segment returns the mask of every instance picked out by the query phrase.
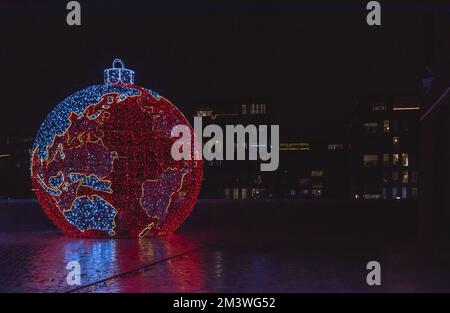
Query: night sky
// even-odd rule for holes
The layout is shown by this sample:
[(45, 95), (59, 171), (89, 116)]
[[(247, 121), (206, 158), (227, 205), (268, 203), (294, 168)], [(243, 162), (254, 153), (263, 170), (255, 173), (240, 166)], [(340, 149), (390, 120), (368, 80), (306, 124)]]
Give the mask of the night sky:
[(102, 82), (103, 69), (110, 66), (115, 57), (121, 57), (128, 67), (137, 71), (136, 83), (161, 93), (186, 113), (195, 105), (227, 100), (235, 102), (251, 98), (268, 98), (276, 112), (287, 112), (280, 115), (280, 126), (304, 125), (325, 128), (329, 125), (348, 121), (358, 95), (366, 93), (410, 93), (416, 90), (427, 56), (424, 34), (424, 14), (427, 8), (424, 4), (407, 5), (403, 2), (382, 1), (382, 27), (370, 27), (366, 25), (366, 1), (336, 1), (266, 2), (258, 4), (246, 1), (225, 2), (221, 1), (161, 1), (157, 2), (129, 1), (118, 2), (82, 1), (82, 27), (69, 27), (66, 23), (66, 1), (11, 1), (0, 3), (0, 38), (2, 109), (0, 130), (8, 133), (19, 131), (33, 135), (47, 114), (58, 102), (79, 89)]

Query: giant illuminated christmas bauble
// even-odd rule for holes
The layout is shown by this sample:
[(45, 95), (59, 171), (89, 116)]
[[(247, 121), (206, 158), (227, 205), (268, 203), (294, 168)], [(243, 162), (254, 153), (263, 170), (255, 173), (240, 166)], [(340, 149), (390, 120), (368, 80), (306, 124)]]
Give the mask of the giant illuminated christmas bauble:
[(170, 234), (186, 219), (195, 204), (202, 180), (202, 161), (194, 158), (198, 153), (191, 144), (192, 160), (174, 160), (171, 154), (172, 144), (178, 139), (170, 137), (172, 128), (177, 125), (186, 125), (193, 132), (189, 122), (175, 106), (156, 92), (134, 85), (134, 72), (125, 68), (121, 60), (115, 59), (111, 68), (104, 71), (104, 85), (95, 85), (79, 91), (63, 100), (46, 118), (37, 135), (33, 147), (31, 169), (33, 185), (39, 202), (50, 219), (68, 235), (83, 237), (118, 236), (162, 236)]

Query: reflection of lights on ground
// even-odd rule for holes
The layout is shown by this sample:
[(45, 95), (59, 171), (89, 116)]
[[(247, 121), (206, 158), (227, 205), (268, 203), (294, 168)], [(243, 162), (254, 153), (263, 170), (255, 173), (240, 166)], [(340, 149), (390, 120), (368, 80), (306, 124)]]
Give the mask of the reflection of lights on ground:
[[(82, 239), (68, 238), (52, 232), (37, 232), (35, 233), (4, 233), (0, 235), (0, 250), (8, 252), (8, 258), (0, 258), (0, 274), (3, 283), (0, 291), (15, 292), (63, 292), (75, 289), (79, 286), (68, 286), (66, 279), (68, 272), (65, 265), (70, 261), (79, 261), (80, 267), (82, 288), (93, 283), (93, 291), (97, 291), (98, 287), (95, 283), (106, 279), (105, 285), (114, 285), (114, 281), (107, 278), (118, 276), (119, 280), (123, 274), (189, 251), (198, 247), (198, 243), (195, 237), (183, 234), (176, 234), (165, 240), (148, 238), (139, 240), (131, 239)], [(151, 282), (143, 280), (139, 288), (143, 288)], [(162, 284), (167, 277), (163, 275), (158, 282)]]

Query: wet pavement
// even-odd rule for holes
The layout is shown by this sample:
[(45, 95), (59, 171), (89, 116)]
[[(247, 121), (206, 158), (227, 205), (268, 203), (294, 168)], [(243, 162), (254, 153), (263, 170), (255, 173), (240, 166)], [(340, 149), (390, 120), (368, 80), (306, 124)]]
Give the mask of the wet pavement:
[[(227, 232), (202, 232), (185, 230), (164, 239), (81, 239), (67, 238), (55, 231), (0, 233), (0, 292), (356, 292), (389, 292), (450, 291), (450, 281), (448, 253), (437, 253), (437, 258), (421, 253), (410, 243), (379, 243), (342, 239), (309, 238), (303, 234), (258, 231), (245, 233)], [(372, 260), (378, 260), (382, 266), (382, 286), (370, 287), (366, 284), (366, 263)], [(65, 265), (70, 261), (79, 261), (81, 268), (81, 286), (68, 286), (66, 279), (68, 272)]]
[(65, 292), (73, 290), (75, 286), (69, 286), (66, 280), (67, 275), (66, 264), (71, 261), (79, 261), (81, 269), (81, 278), (82, 286), (87, 286), (109, 278), (159, 262), (163, 262), (171, 258), (181, 255), (195, 249), (199, 249), (204, 243), (202, 239), (195, 240), (192, 236), (174, 235), (169, 240), (147, 239), (136, 240), (132, 239), (82, 239), (68, 238), (55, 231), (50, 232), (33, 232), (0, 234), (0, 278), (1, 284), (0, 291), (7, 292)]

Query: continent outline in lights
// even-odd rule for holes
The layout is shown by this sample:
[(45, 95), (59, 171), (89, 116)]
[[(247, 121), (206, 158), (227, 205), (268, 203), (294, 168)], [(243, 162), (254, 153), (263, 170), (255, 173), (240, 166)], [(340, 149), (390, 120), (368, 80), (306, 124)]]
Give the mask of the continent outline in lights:
[[(149, 217), (152, 218), (160, 219), (160, 217), (158, 216), (153, 215), (154, 208), (153, 207), (152, 214), (149, 214), (147, 210), (146, 211), (145, 206), (142, 202), (145, 193), (145, 189), (144, 185), (148, 182), (156, 183), (156, 182), (160, 181), (159, 179), (157, 180), (147, 180), (142, 183), (142, 196), (140, 200), (141, 205), (146, 212)], [(166, 215), (168, 212), (168, 208), (169, 208), (174, 194), (182, 189), (183, 185), (184, 178), (187, 173), (187, 172), (183, 173), (182, 173), (180, 181), (179, 188), (171, 193), (168, 199), (167, 204), (164, 209)], [(139, 237), (145, 237), (146, 233), (152, 229), (155, 225), (156, 224), (152, 221), (149, 225), (140, 232)], [(169, 169), (167, 170), (177, 170), (175, 169), (167, 168)]]
[[(104, 94), (99, 102), (88, 105), (81, 116), (78, 116), (75, 112), (71, 112), (68, 117), (69, 121), (69, 125), (65, 131), (61, 134), (54, 134), (51, 145), (47, 145), (45, 148), (47, 152), (47, 159), (40, 159), (40, 161), (46, 163), (45, 168), (47, 169), (51, 162), (52, 164), (58, 153), (61, 146), (63, 150), (65, 146), (58, 142), (56, 150), (51, 155), (50, 151), (50, 147), (54, 147), (56, 139), (61, 139), (66, 141), (69, 146), (77, 139), (79, 141), (79, 145), (71, 148), (78, 148), (83, 144), (82, 135), (87, 131), (84, 131), (76, 137), (70, 138), (68, 132), (71, 128), (74, 122), (84, 116), (91, 120), (95, 120), (102, 115), (102, 110), (98, 110), (99, 115), (92, 119), (92, 115), (87, 115), (89, 109), (93, 108), (102, 103), (103, 98), (107, 98), (108, 103), (111, 104), (111, 96), (115, 98), (120, 94), (114, 93)], [(97, 195), (93, 195), (92, 197), (83, 195), (84, 196), (78, 196), (73, 200), (69, 209), (61, 209), (59, 202), (55, 200), (55, 204), (59, 210), (64, 215), (68, 212), (72, 211), (74, 204), (76, 204), (78, 200), (86, 198), (90, 201), (93, 201), (94, 196), (106, 203), (117, 212), (117, 209), (107, 201)], [(41, 184), (45, 184), (46, 189), (54, 190), (60, 188), (52, 188), (47, 185), (39, 175), (38, 179)], [(76, 189), (75, 194), (78, 194), (78, 189), (83, 185), (81, 181), (75, 181)], [(95, 141), (87, 140), (87, 142), (96, 143), (100, 143), (104, 146), (102, 139), (100, 137)], [(115, 223), (113, 217), (112, 225), (114, 225), (112, 229), (108, 230), (110, 235), (114, 234)], [(84, 173), (71, 172), (66, 176), (75, 175), (81, 175), (86, 176)], [(98, 179), (110, 183), (110, 181), (102, 180), (106, 177), (99, 178), (95, 175), (91, 175), (88, 176), (94, 176)], [(113, 156), (111, 164), (113, 170), (114, 159), (117, 158)], [(65, 182), (64, 175), (61, 171), (57, 171), (62, 173), (63, 177), (63, 181), (61, 185)], [(82, 232), (90, 229), (83, 229), (77, 228)], [(58, 193), (56, 196), (60, 197), (61, 193), (58, 189)], [(125, 99), (119, 97), (119, 103)], [(35, 156), (33, 152), (33, 161)], [(105, 109), (104, 105), (100, 106)], [(64, 150), (62, 152), (65, 156)], [(49, 159), (50, 155), (53, 156)], [(52, 175), (49, 179), (53, 177)], [(37, 147), (35, 149), (36, 152)]]

